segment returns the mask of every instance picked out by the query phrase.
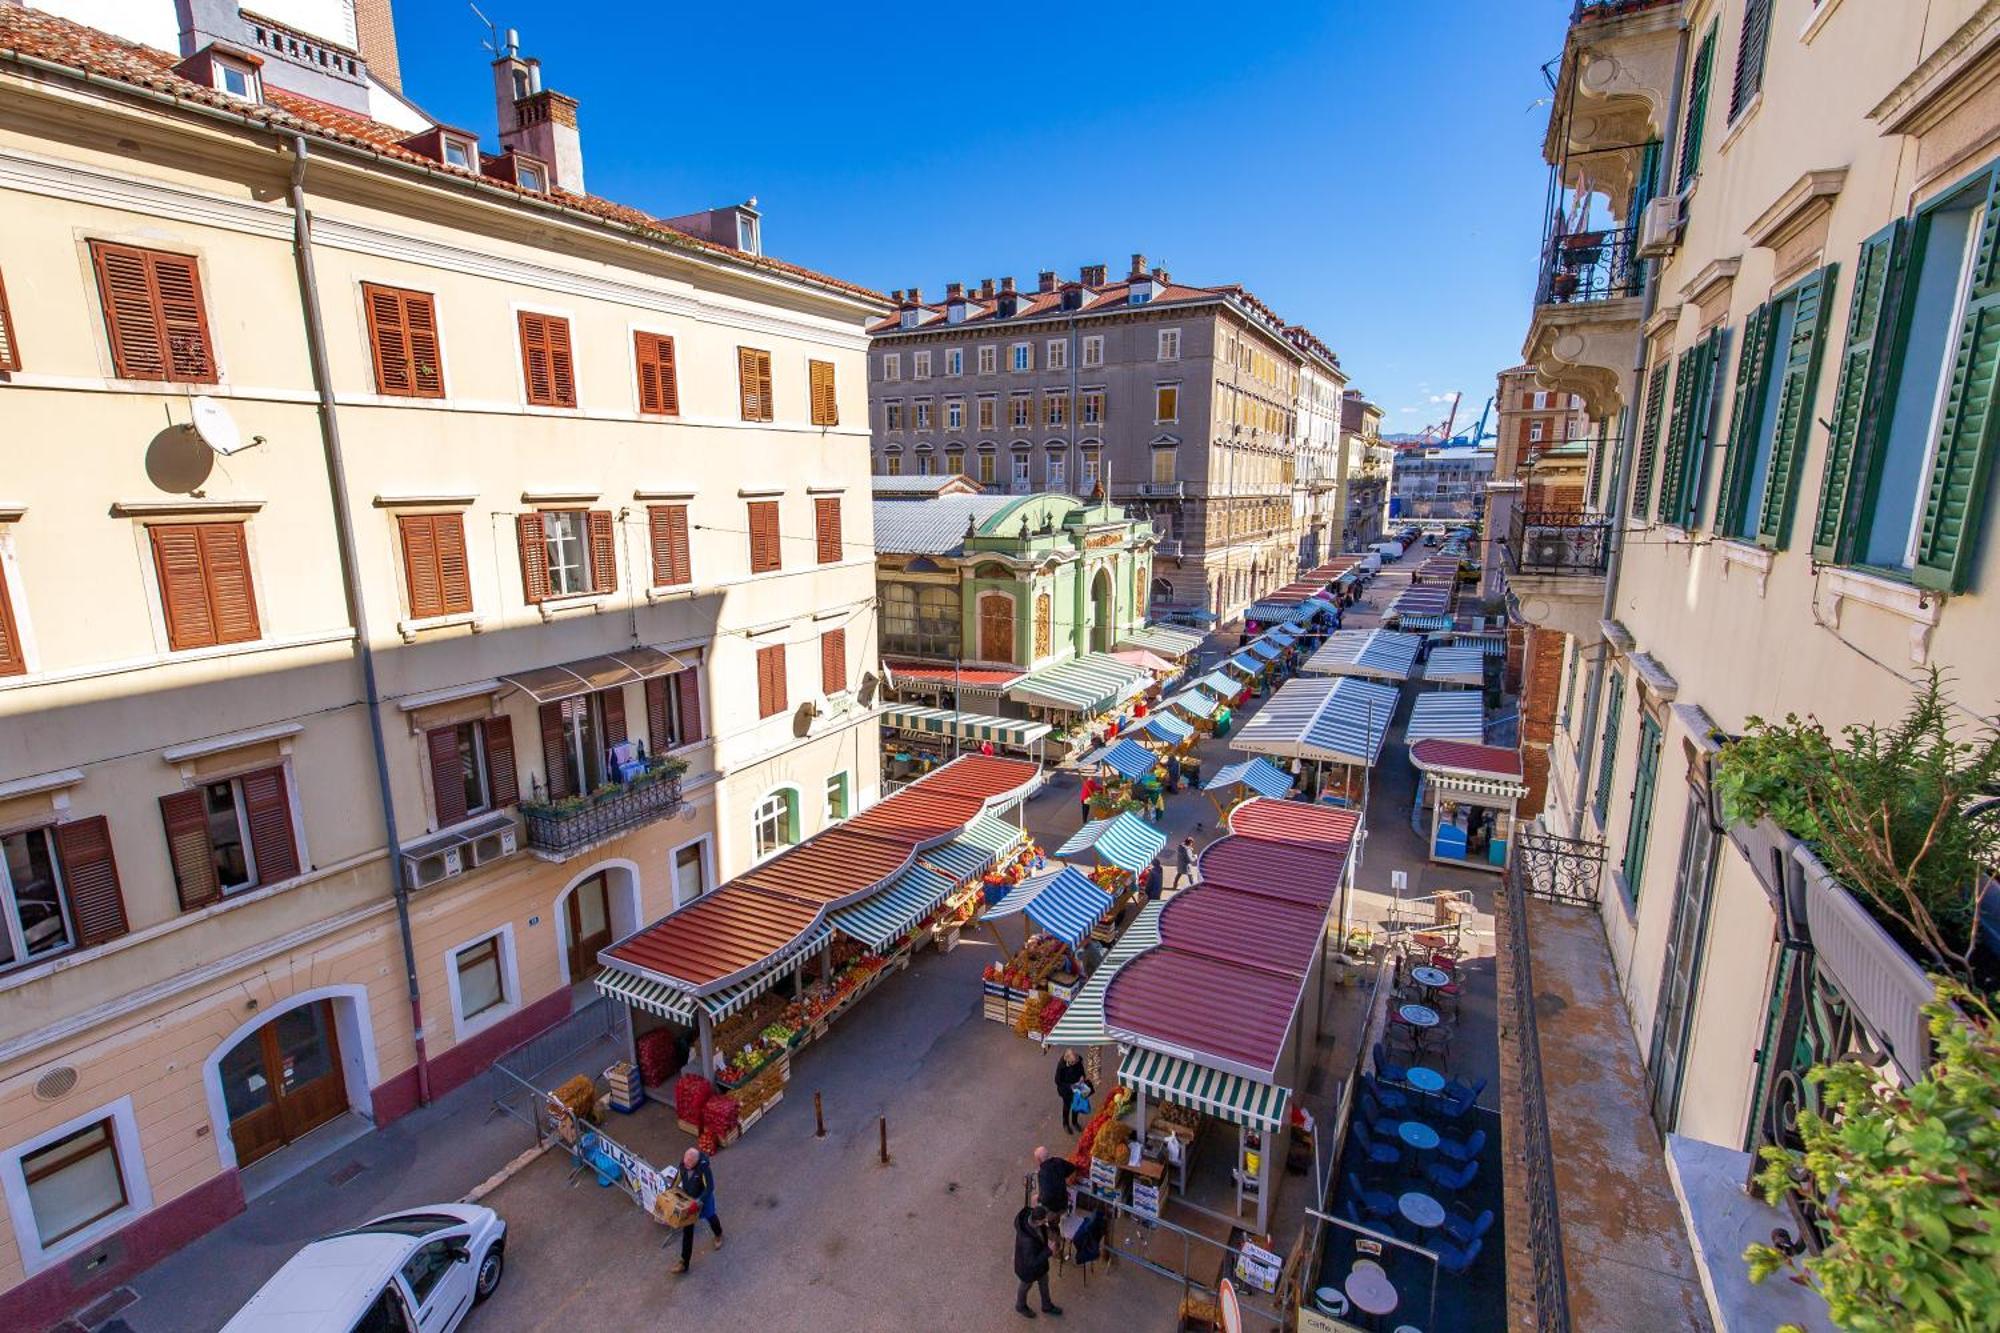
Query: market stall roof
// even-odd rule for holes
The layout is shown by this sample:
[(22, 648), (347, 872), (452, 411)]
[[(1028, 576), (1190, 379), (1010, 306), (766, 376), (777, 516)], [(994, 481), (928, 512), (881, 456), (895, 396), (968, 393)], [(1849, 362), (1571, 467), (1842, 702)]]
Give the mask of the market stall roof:
[(1160, 762), (1158, 756), (1136, 741), (1128, 738), (1117, 741), (1092, 756), (1092, 761), (1107, 765), (1127, 780), (1135, 781), (1150, 774)]
[(1416, 696), (1405, 730), (1405, 738), (1411, 745), (1430, 737), (1479, 743), (1484, 740), (1484, 711), (1482, 693), (1475, 690), (1426, 692)]
[(946, 684), (965, 689), (986, 692), (997, 692), (1021, 679), (1025, 673), (1016, 670), (975, 667), (957, 667), (932, 663), (907, 663), (890, 660), (884, 663), (889, 685), (893, 688), (903, 681)]
[(1506, 634), (1491, 633), (1465, 632), (1457, 634), (1454, 638), (1454, 644), (1460, 646), (1476, 646), (1488, 657), (1505, 657), (1507, 650)]
[(1122, 1084), (1144, 1090), (1149, 1096), (1264, 1133), (1275, 1133), (1283, 1127), (1290, 1091), (1284, 1087), (1227, 1073), (1157, 1051), (1130, 1048), (1123, 1053), (1117, 1077)]
[(1259, 638), (1246, 646), (1238, 656), (1249, 655), (1259, 659), (1261, 663), (1267, 663), (1279, 656), (1282, 651), (1281, 645), (1269, 638)]
[(1033, 924), (1076, 950), (1112, 905), (1113, 897), (1073, 866), (1066, 866), (1022, 881), (983, 914), (982, 921), (992, 921), (1024, 913)]
[(1271, 1080), (1281, 1058), (1298, 1007), (1303, 977), (1246, 966), (1167, 946), (1164, 942), (1125, 965), (1106, 991), (1106, 1027), (1118, 1041), (1140, 1045), (1251, 1078)]
[(1252, 604), (1243, 614), (1243, 619), (1247, 621), (1267, 622), (1289, 620), (1298, 613), (1299, 607), (1306, 597), (1319, 590), (1321, 585), (1315, 584), (1274, 592)]
[(1129, 810), (1110, 818), (1088, 822), (1056, 850), (1056, 856), (1068, 857), (1094, 850), (1099, 860), (1136, 874), (1144, 870), (1165, 846), (1166, 834)]
[(1151, 682), (1151, 673), (1101, 653), (1090, 653), (1033, 673), (1012, 685), (1006, 693), (1011, 700), (1085, 714), (1103, 713), (1142, 692)]
[(661, 982), (614, 965), (603, 968), (594, 979), (598, 991), (630, 1006), (684, 1025), (694, 1022), (695, 1002), (692, 997)]
[(828, 920), (834, 928), (873, 949), (878, 949), (901, 936), (940, 904), (956, 888), (956, 881), (927, 867), (920, 861), (878, 892), (832, 914)]
[(815, 906), (838, 907), (876, 890), (911, 862), (911, 845), (903, 838), (878, 836), (841, 823), (800, 844), (762, 862), (738, 877), (736, 883)]
[(1030, 747), (1048, 735), (1052, 729), (1048, 724), (1021, 719), (1004, 718), (906, 703), (891, 702), (883, 705), (882, 724), (916, 732), (959, 737), (966, 740), (987, 741), (1024, 748)]
[(1250, 759), (1222, 767), (1202, 785), (1204, 791), (1213, 791), (1227, 788), (1241, 783), (1257, 794), (1277, 799), (1287, 799), (1295, 785), (1294, 779), (1282, 769), (1261, 756), (1255, 756)]
[(1313, 759), (1372, 767), (1376, 761), (1400, 695), (1395, 687), (1343, 676), (1331, 677), (1299, 677), (1287, 682), (1244, 724), (1231, 747), (1244, 752)]
[(801, 947), (791, 952), (771, 967), (750, 974), (696, 999), (695, 1003), (717, 1021), (729, 1017), (772, 988), (825, 946), (832, 937), (831, 926), (821, 925), (815, 929)]
[(1372, 628), (1334, 631), (1304, 664), (1304, 671), (1317, 674), (1357, 676), (1399, 681), (1408, 679), (1422, 641), (1418, 636), (1387, 630)]
[(1248, 893), (1311, 905), (1324, 910), (1336, 900), (1347, 863), (1346, 854), (1287, 843), (1234, 834), (1217, 839), (1201, 851), (1197, 866), (1203, 886), (1221, 886)]
[(1328, 906), (1276, 898), (1209, 884), (1199, 892), (1182, 892), (1170, 900), (1158, 923), (1162, 946), (1198, 953), (1236, 964), (1302, 977), (1309, 971), (1321, 943)]
[(917, 863), (950, 877), (956, 885), (962, 885), (983, 874), (1002, 856), (1027, 838), (1024, 831), (992, 815), (980, 815), (972, 820), (960, 835), (944, 843), (924, 849), (918, 853)]
[(1228, 659), (1223, 666), (1240, 671), (1248, 678), (1253, 678), (1263, 670), (1267, 660), (1251, 652), (1246, 648)]
[(1450, 644), (1432, 649), (1424, 667), (1424, 680), (1433, 683), (1478, 686), (1484, 684), (1486, 655), (1478, 645)]
[(1430, 775), (1431, 784), (1439, 791), (1501, 799), (1513, 800), (1525, 795), (1529, 789), (1523, 781), (1475, 777), (1460, 773), (1444, 772)]
[(1410, 758), (1417, 768), (1435, 772), (1450, 771), (1497, 778), (1519, 779), (1525, 774), (1520, 750), (1482, 744), (1440, 739), (1423, 739), (1410, 745)]
[(1134, 631), (1116, 646), (1140, 648), (1170, 657), (1184, 657), (1199, 648), (1205, 636), (1198, 631), (1158, 624), (1150, 624)]
[(1416, 614), (1412, 615), (1399, 615), (1398, 620), (1398, 629), (1404, 631), (1447, 631), (1452, 629), (1455, 623), (1454, 618), (1447, 614)]
[(1146, 720), (1144, 729), (1158, 740), (1170, 745), (1177, 745), (1193, 737), (1195, 729), (1184, 721), (1168, 713), (1155, 711)]
[(1193, 686), (1165, 700), (1162, 706), (1177, 708), (1195, 718), (1206, 719), (1213, 717), (1219, 706), (1217, 700), (1203, 689)]
[(1343, 863), (1351, 851), (1360, 823), (1360, 814), (1350, 809), (1277, 800), (1253, 800), (1236, 807), (1229, 815), (1229, 829), (1233, 835), (1258, 841), (1274, 841), (1340, 857)]
[(1219, 700), (1226, 701), (1233, 699), (1242, 691), (1243, 684), (1218, 671), (1213, 671), (1196, 681), (1195, 685), (1216, 695)]
[(688, 669), (689, 664), (671, 654), (645, 645), (559, 664), (499, 676), (499, 680), (528, 694), (538, 704), (554, 702), (588, 693), (642, 681)]
[(1436, 614), (1448, 611), (1452, 600), (1452, 589), (1446, 586), (1412, 584), (1396, 595), (1385, 610), (1385, 614)]
[(1153, 901), (1145, 905), (1080, 988), (1047, 1036), (1047, 1045), (1096, 1045), (1110, 1042), (1113, 1038), (1104, 1028), (1104, 993), (1120, 969), (1134, 957), (1160, 943), (1158, 919), (1165, 906), (1165, 902)]
[(1121, 647), (1113, 650), (1109, 655), (1113, 659), (1155, 674), (1171, 674), (1177, 669), (1175, 664), (1151, 651), (1139, 648)]

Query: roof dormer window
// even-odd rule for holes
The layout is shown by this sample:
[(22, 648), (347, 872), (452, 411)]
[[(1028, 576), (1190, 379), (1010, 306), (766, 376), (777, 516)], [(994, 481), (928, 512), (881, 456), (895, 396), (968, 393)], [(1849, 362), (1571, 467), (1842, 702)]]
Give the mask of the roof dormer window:
[(446, 134), (441, 137), (441, 157), (446, 165), (468, 170), (477, 170), (477, 148), (474, 140)]
[(756, 216), (745, 212), (739, 212), (737, 216), (737, 248), (743, 253), (755, 255), (760, 253), (758, 231), (758, 220)]
[(262, 102), (258, 71), (250, 63), (217, 54), (211, 60), (217, 89), (229, 96), (248, 101)]
[(520, 188), (531, 192), (540, 193), (546, 192), (548, 185), (546, 172), (541, 165), (521, 160), (516, 166), (516, 181)]

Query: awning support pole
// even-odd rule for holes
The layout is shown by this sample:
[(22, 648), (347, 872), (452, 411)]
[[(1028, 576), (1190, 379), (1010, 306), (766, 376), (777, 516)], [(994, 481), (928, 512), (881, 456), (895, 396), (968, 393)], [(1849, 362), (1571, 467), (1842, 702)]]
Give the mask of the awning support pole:
[(697, 1013), (700, 1053), (702, 1065), (701, 1074), (705, 1079), (713, 1080), (715, 1072), (713, 1041), (713, 1019), (707, 1008), (698, 1004)]

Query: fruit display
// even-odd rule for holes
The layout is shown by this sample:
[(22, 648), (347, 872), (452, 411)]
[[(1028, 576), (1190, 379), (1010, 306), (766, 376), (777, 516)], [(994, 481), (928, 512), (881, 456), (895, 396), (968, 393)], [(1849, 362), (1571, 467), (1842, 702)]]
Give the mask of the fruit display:
[(692, 1124), (700, 1124), (704, 1104), (714, 1096), (714, 1090), (708, 1080), (699, 1074), (690, 1072), (682, 1075), (674, 1084), (673, 1097), (676, 1115), (682, 1121)]
[(736, 1130), (740, 1121), (740, 1108), (736, 1098), (728, 1095), (718, 1095), (708, 1099), (702, 1108), (701, 1123), (705, 1133), (713, 1135), (722, 1140), (728, 1139)]
[(797, 1035), (798, 1029), (788, 1026), (781, 1020), (767, 1025), (759, 1034), (760, 1038), (767, 1042), (788, 1046), (793, 1042)]
[(1106, 1122), (1092, 1140), (1090, 1154), (1095, 1160), (1117, 1163), (1125, 1162), (1127, 1155), (1127, 1146), (1135, 1135), (1132, 1127), (1121, 1120), (1112, 1119)]
[(1044, 982), (1059, 969), (1067, 965), (1069, 953), (1062, 941), (1048, 935), (1039, 934), (1031, 937), (1009, 962), (989, 964), (984, 973), (985, 980), (1021, 991), (1032, 990)]
[[(1094, 1145), (1106, 1125), (1117, 1123), (1132, 1101), (1132, 1091), (1119, 1085), (1086, 1123), (1071, 1159), (1080, 1170), (1088, 1171)], [(1130, 1133), (1128, 1128), (1124, 1141), (1129, 1141)]]
[(1199, 1129), (1201, 1120), (1200, 1112), (1176, 1103), (1161, 1100), (1154, 1103), (1150, 1111), (1151, 1118), (1155, 1121), (1187, 1129), (1192, 1132)]

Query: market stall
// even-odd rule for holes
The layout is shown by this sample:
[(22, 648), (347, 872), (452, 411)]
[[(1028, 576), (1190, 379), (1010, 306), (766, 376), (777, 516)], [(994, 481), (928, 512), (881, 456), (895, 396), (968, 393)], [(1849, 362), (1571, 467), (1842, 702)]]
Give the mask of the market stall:
[(1086, 747), (1093, 732), (1124, 705), (1157, 687), (1152, 672), (1104, 653), (1087, 653), (1028, 674), (1006, 689), (1006, 697), (1055, 727), (1049, 742), (1052, 751), (1062, 742), (1072, 755)]
[(1170, 658), (1184, 659), (1198, 650), (1205, 636), (1199, 631), (1159, 624), (1149, 624), (1135, 631), (1117, 644), (1117, 648), (1138, 648)]
[(1422, 740), (1433, 738), (1478, 743), (1484, 741), (1484, 704), (1481, 692), (1462, 690), (1437, 690), (1418, 694), (1414, 700), (1405, 730), (1405, 741), (1412, 745)]
[(1147, 868), (1165, 845), (1167, 835), (1135, 814), (1123, 811), (1115, 817), (1088, 822), (1057, 849), (1056, 856), (1063, 858), (1093, 854), (1101, 867), (1113, 867), (1135, 877)]
[(1155, 712), (1141, 723), (1137, 730), (1165, 747), (1168, 754), (1178, 751), (1193, 742), (1197, 734), (1195, 728), (1187, 722), (1169, 712)]
[[(1073, 866), (1063, 865), (1020, 881), (995, 902), (981, 915), (1005, 959), (988, 966), (982, 978), (985, 1017), (1013, 1025), (1025, 1035), (1040, 1035), (1061, 1018), (1063, 1007), (1078, 991), (1087, 972), (1082, 946), (1116, 908), (1116, 897)], [(1024, 918), (1019, 947), (1010, 947), (998, 923), (1017, 917)]]
[(1432, 738), (1410, 746), (1410, 762), (1418, 774), (1416, 802), (1411, 812), (1411, 826), (1426, 837), (1431, 860), (1503, 873), (1513, 849), (1514, 827), (1521, 798), (1527, 794), (1519, 750)]
[(1042, 741), (1053, 731), (1049, 724), (1014, 718), (1007, 718), (903, 702), (884, 703), (881, 718), (890, 748), (917, 751), (939, 758), (955, 755), (961, 746), (977, 747), (988, 742), (1001, 749), (1042, 759)]
[(1484, 649), (1478, 645), (1447, 644), (1430, 650), (1422, 675), (1427, 683), (1448, 688), (1481, 689), (1485, 684), (1487, 659)]
[(1201, 788), (1215, 806), (1219, 817), (1226, 818), (1230, 809), (1245, 800), (1258, 796), (1281, 800), (1289, 799), (1296, 785), (1295, 779), (1283, 769), (1262, 756), (1254, 756), (1250, 759), (1223, 766)]
[(1382, 629), (1339, 630), (1329, 635), (1324, 643), (1304, 664), (1302, 670), (1309, 674), (1356, 676), (1384, 680), (1403, 681), (1409, 678), (1422, 642), (1419, 636)]
[(1164, 700), (1161, 708), (1176, 710), (1191, 722), (1198, 725), (1205, 724), (1212, 725), (1221, 704), (1215, 697), (1197, 683)]
[(1356, 805), (1364, 797), (1364, 773), (1375, 765), (1400, 695), (1395, 687), (1345, 676), (1297, 678), (1284, 684), (1245, 724), (1231, 746), (1240, 752), (1315, 762), (1317, 778), (1326, 778), (1325, 766), (1338, 769), (1329, 788), (1339, 800)]

